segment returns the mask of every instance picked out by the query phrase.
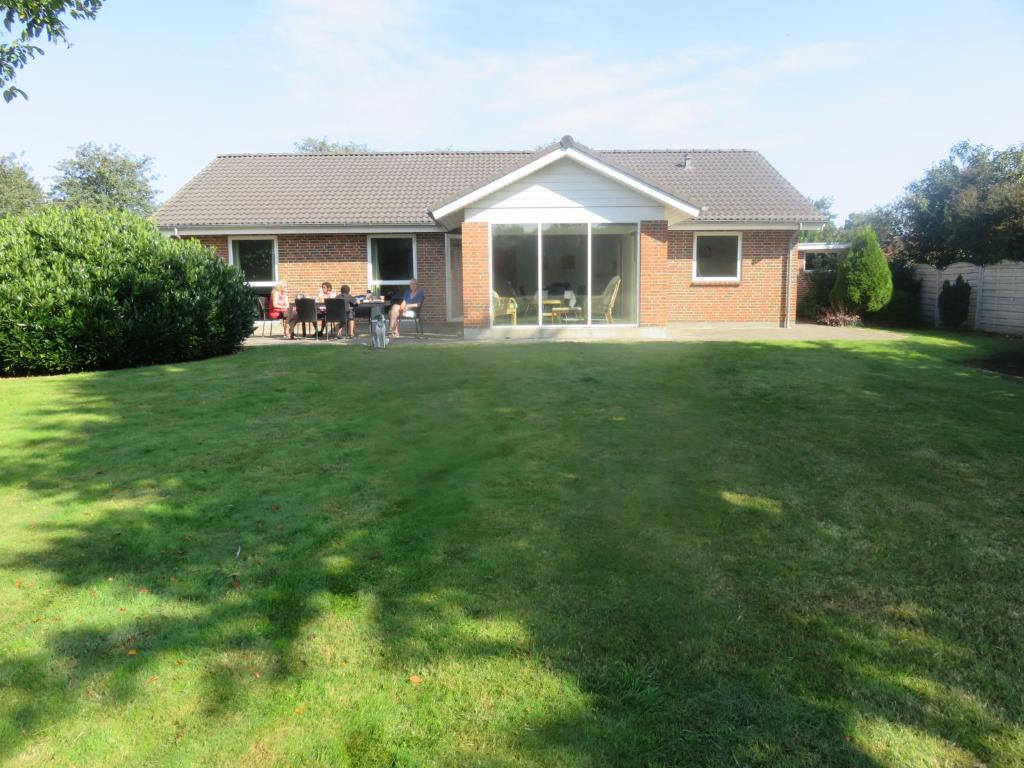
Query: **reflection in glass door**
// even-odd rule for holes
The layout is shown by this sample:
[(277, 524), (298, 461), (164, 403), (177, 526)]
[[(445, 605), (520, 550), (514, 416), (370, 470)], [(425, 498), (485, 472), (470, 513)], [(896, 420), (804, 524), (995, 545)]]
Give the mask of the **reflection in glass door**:
[(588, 227), (585, 223), (575, 224), (544, 224), (542, 228), (541, 323), (545, 324), (586, 323), (584, 302), (587, 295)]

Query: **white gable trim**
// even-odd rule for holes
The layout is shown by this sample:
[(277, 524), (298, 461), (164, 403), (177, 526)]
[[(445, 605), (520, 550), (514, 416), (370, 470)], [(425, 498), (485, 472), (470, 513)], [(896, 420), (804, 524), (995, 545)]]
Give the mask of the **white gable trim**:
[(691, 204), (630, 176), (570, 146), (571, 147), (559, 147), (529, 163), (430, 212), (434, 220), (439, 220), (463, 209), (469, 205), (563, 158), (569, 158), (625, 186), (635, 190), (663, 204), (693, 217), (698, 217), (701, 209)]

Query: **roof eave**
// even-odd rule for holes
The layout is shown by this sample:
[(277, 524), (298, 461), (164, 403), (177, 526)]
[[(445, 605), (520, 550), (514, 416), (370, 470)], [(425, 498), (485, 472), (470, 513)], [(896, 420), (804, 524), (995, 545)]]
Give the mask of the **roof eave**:
[(436, 224), (424, 223), (376, 223), (369, 222), (344, 224), (332, 223), (314, 224), (306, 223), (211, 224), (181, 223), (158, 223), (157, 227), (161, 232), (185, 236), (208, 235), (288, 234), (318, 233), (323, 234), (372, 234), (385, 233), (408, 234), (443, 232), (443, 228)]
[(822, 229), (825, 222), (814, 221), (798, 217), (793, 218), (763, 219), (703, 219), (670, 224), (669, 229), (674, 230), (781, 230), (817, 231)]

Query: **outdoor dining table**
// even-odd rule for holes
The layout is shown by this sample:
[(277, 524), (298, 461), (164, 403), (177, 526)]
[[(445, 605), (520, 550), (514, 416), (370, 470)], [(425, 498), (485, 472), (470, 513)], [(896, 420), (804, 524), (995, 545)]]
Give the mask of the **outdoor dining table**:
[(366, 317), (368, 321), (370, 331), (372, 332), (373, 325), (377, 317), (381, 317), (385, 315), (385, 310), (388, 305), (388, 301), (382, 298), (380, 299), (369, 299), (353, 303), (353, 307), (356, 319)]
[[(376, 317), (383, 315), (387, 303), (385, 299), (380, 299), (366, 299), (361, 301), (356, 300), (351, 303), (352, 308), (356, 313), (356, 317), (367, 316), (371, 325)], [(314, 324), (314, 331), (317, 335), (326, 333), (326, 304), (322, 302), (316, 302), (316, 310), (320, 326), (318, 329)], [(306, 337), (306, 324), (302, 322), (303, 328), (303, 336)], [(359, 312), (360, 307), (366, 307), (369, 312)], [(291, 306), (294, 311), (296, 304), (292, 301)]]

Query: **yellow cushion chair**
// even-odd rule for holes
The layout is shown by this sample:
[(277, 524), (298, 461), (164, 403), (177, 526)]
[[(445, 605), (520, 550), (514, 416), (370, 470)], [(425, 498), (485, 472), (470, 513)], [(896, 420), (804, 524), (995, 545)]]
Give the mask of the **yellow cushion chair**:
[(502, 297), (496, 291), (492, 291), (492, 295), (493, 315), (496, 322), (499, 317), (508, 317), (510, 325), (517, 325), (518, 303), (514, 297)]

